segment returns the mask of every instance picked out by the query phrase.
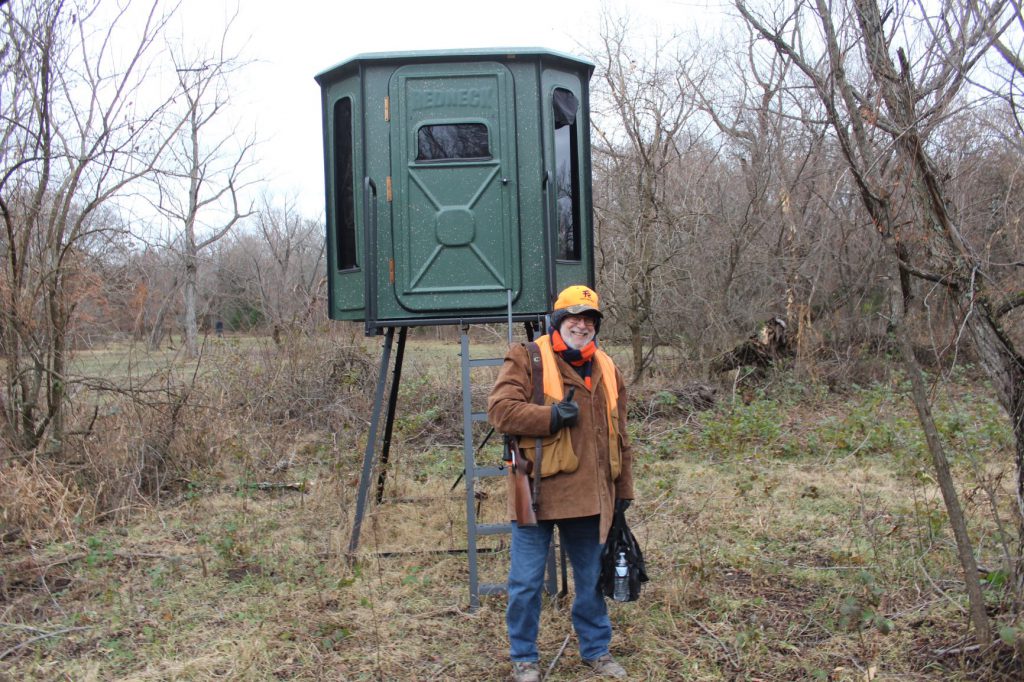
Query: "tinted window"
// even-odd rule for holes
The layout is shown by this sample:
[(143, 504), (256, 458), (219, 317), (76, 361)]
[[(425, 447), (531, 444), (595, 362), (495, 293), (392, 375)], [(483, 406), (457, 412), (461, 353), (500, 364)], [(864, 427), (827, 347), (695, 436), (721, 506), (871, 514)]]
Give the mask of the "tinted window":
[(417, 161), (431, 161), (490, 158), (488, 134), (486, 125), (478, 123), (463, 123), (457, 124), (425, 125), (418, 130), (417, 141)]
[(581, 261), (579, 174), (578, 161), (578, 127), (577, 123), (578, 101), (570, 91), (562, 89), (555, 89), (552, 99), (552, 106), (555, 129), (554, 134), (557, 196), (558, 244), (558, 259), (562, 260)]
[(350, 98), (342, 98), (334, 104), (334, 177), (336, 245), (337, 251), (337, 269), (343, 270), (357, 267), (354, 198), (352, 123), (352, 107)]

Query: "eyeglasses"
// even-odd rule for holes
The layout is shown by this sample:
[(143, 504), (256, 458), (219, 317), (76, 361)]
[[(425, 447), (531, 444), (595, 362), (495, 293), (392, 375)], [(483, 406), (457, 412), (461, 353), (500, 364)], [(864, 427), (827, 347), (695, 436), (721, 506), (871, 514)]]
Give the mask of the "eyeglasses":
[(596, 322), (594, 318), (590, 316), (574, 315), (570, 315), (565, 318), (566, 322), (573, 325), (582, 324), (590, 328), (596, 327)]

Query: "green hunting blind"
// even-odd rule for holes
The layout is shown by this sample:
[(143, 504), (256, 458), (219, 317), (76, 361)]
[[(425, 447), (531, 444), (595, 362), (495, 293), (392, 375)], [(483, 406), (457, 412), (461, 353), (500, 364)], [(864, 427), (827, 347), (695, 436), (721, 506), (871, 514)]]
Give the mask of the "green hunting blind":
[(321, 89), (324, 139), (329, 290), (329, 312), (331, 319), (364, 321), (368, 335), (390, 327), (470, 323), (534, 319), (548, 311), (556, 292), (567, 285), (594, 282), (589, 133), (589, 81), (594, 65), (565, 54), (530, 48), (363, 54), (352, 58), (316, 76)]
[[(377, 504), (382, 502), (407, 331), (412, 326), (458, 324), (461, 328), (461, 367), (463, 402), (463, 448), (471, 608), (479, 605), (479, 595), (504, 591), (504, 584), (477, 581), (477, 536), (510, 532), (511, 524), (477, 524), (474, 487), (479, 477), (505, 475), (502, 464), (477, 465), (476, 456), (491, 434), (475, 447), (472, 424), (486, 420), (486, 414), (472, 409), (471, 368), (501, 365), (502, 358), (470, 359), (468, 330), (471, 324), (508, 321), (510, 343), (513, 321), (523, 322), (529, 339), (542, 325), (558, 290), (573, 284), (593, 284), (594, 272), (589, 123), (589, 85), (593, 64), (540, 48), (363, 54), (315, 76), (321, 88), (325, 159), (329, 313), (334, 320), (364, 321), (367, 335), (385, 334), (349, 547), (355, 551), (375, 469)], [(547, 583), (549, 593), (556, 589), (555, 558), (551, 555)], [(390, 380), (391, 354), (396, 329), (400, 330)]]

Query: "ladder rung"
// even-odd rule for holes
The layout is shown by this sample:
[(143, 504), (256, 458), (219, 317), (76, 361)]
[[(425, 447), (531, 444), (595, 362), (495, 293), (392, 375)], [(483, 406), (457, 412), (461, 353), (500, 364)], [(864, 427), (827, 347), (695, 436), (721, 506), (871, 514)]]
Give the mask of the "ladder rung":
[(502, 364), (504, 360), (503, 358), (482, 358), (472, 359), (472, 358), (468, 361), (469, 367), (490, 366), (497, 366)]
[(512, 523), (494, 523), (492, 524), (477, 524), (476, 531), (478, 535), (492, 535), (504, 533), (510, 533), (512, 529)]
[(474, 476), (478, 478), (485, 477), (503, 476), (507, 474), (507, 470), (505, 467), (495, 466), (487, 466), (485, 467), (476, 467), (474, 470)]
[(471, 417), (473, 422), (486, 421), (487, 419), (487, 412), (477, 411), (479, 412), (472, 412)]

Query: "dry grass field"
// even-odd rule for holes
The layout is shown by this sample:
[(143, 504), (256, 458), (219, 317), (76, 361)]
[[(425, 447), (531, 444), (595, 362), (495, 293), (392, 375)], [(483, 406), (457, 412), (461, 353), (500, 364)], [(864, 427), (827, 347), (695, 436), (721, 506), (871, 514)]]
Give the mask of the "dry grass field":
[[(92, 462), (106, 461), (112, 491), (164, 422), (121, 408), (100, 419), (101, 433), (82, 439), (82, 463), (54, 469), (39, 460), (6, 464), (0, 586), (0, 680), (501, 680), (508, 675), (502, 596), (483, 597), (480, 609), (469, 609), (464, 488), (454, 483), (462, 470), (457, 343), (437, 341), (410, 342), (384, 502), (370, 507), (356, 556), (347, 556), (378, 342), (342, 355), (333, 345), (286, 353), (263, 344), (220, 342), (209, 351), (160, 458), (134, 470), (137, 491), (107, 505), (83, 471)], [(678, 403), (666, 378), (636, 391), (631, 412), (639, 499), (627, 515), (646, 554), (651, 579), (638, 603), (610, 605), (615, 631), (612, 650), (635, 680), (1020, 680), (1024, 669), (1001, 565), (1011, 514), (1012, 452), (1006, 420), (982, 388), (961, 375), (935, 387), (935, 413), (948, 444), (986, 581), (990, 614), (1004, 635), (990, 652), (973, 647), (951, 533), (905, 388), (899, 379), (837, 393), (778, 373), (734, 393), (723, 385), (716, 407), (695, 413)], [(551, 597), (543, 611), (540, 647), (548, 681), (588, 679), (572, 637), (567, 602)], [(481, 569), (484, 580), (501, 580), (507, 563), (507, 543), (501, 536), (482, 539)], [(500, 520), (505, 504), (502, 480), (480, 483), (479, 510), (484, 520)], [(127, 427), (128, 418), (149, 420), (142, 433)], [(497, 450), (488, 445), (478, 459), (498, 459)]]

